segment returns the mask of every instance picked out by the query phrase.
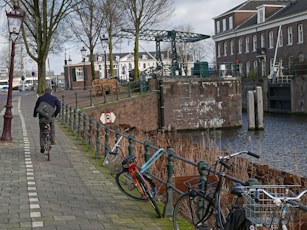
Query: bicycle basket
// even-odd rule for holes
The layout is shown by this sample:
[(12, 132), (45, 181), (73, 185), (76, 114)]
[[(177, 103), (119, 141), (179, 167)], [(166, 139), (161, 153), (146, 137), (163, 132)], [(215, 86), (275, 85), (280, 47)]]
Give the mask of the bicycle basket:
[(184, 182), (184, 184), (189, 190), (193, 190), (202, 192), (204, 194), (208, 197), (214, 198), (214, 194), (219, 183), (219, 181), (218, 176), (214, 175), (209, 175), (211, 176), (208, 176), (206, 181), (199, 181), (199, 177), (193, 178)]
[[(259, 226), (263, 226), (267, 228), (271, 228), (273, 229), (278, 228), (279, 221), (282, 209), (282, 205), (275, 203), (273, 199), (269, 197), (263, 192), (259, 192), (259, 200), (255, 201), (255, 192), (256, 188), (260, 188), (264, 189), (269, 192), (275, 197), (279, 197), (290, 196), (293, 194), (289, 189), (289, 185), (258, 185), (256, 186), (246, 187), (246, 191), (242, 193), (244, 200), (244, 206), (246, 218), (250, 220), (253, 223)], [(291, 212), (293, 212), (292, 207), (287, 207), (287, 215), (290, 220)]]
[(103, 162), (103, 166), (107, 167), (111, 172), (112, 173), (118, 173), (122, 171), (122, 160), (120, 154), (113, 154), (108, 153)]

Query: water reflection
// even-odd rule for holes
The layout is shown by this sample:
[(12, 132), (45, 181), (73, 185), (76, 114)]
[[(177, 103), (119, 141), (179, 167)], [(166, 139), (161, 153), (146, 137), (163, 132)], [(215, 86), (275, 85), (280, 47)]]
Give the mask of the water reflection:
[(195, 143), (201, 143), (206, 146), (210, 146), (223, 151), (232, 152), (242, 150), (249, 150), (261, 155), (260, 163), (265, 164), (269, 164), (271, 167), (281, 169), (285, 171), (298, 174), (307, 177), (307, 164), (306, 160), (307, 146), (307, 116), (292, 115), (284, 114), (265, 114), (264, 119), (264, 131), (248, 131), (248, 124), (246, 112), (244, 113), (242, 119), (242, 128), (222, 130), (206, 130), (198, 131), (180, 132), (181, 137), (190, 139)]

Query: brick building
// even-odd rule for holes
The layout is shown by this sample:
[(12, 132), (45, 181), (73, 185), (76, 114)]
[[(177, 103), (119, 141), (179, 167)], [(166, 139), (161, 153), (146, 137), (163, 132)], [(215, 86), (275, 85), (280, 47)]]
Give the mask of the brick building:
[(273, 67), (282, 66), (285, 74), (293, 74), (293, 71), (306, 65), (307, 39), (306, 35), (307, 27), (307, 7), (306, 0), (249, 0), (214, 18), (215, 28), (215, 34), (213, 38), (216, 44), (216, 56), (218, 65), (222, 71), (233, 76), (252, 77), (267, 77), (272, 71)]

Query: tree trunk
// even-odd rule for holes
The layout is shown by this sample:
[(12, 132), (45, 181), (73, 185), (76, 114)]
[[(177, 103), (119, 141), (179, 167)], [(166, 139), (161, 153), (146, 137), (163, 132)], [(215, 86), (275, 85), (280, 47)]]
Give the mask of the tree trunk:
[(37, 62), (38, 70), (38, 84), (37, 93), (39, 94), (43, 94), (45, 90), (47, 84), (46, 83), (46, 57), (43, 61), (39, 62)]

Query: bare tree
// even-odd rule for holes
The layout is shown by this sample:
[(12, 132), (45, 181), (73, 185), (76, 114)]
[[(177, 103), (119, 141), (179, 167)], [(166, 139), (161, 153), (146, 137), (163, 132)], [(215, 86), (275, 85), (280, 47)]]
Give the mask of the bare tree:
[(77, 41), (81, 41), (89, 50), (89, 54), (91, 65), (92, 79), (94, 80), (96, 78), (95, 65), (94, 67), (95, 57), (94, 50), (96, 46), (99, 41), (100, 36), (103, 25), (104, 15), (101, 13), (103, 9), (103, 4), (101, 0), (83, 0), (81, 3), (75, 6), (75, 12), (69, 16), (69, 20), (70, 28), (72, 31), (73, 35)]
[(123, 16), (124, 12), (124, 8), (122, 2), (122, 0), (105, 0), (103, 6), (103, 15), (105, 19), (104, 22), (108, 38), (109, 57), (110, 69), (110, 76), (114, 77), (113, 57), (112, 52), (113, 54), (113, 46), (118, 42), (113, 38), (113, 34), (117, 32), (122, 26), (124, 22), (124, 18)]
[(138, 58), (139, 60), (139, 38), (140, 32), (144, 29), (153, 29), (152, 27), (159, 24), (164, 21), (169, 17), (170, 17), (173, 11), (172, 8), (173, 0), (122, 0), (122, 5), (126, 8), (127, 12), (126, 11), (127, 23), (128, 29), (132, 29), (135, 31), (134, 36), (135, 36), (134, 47), (134, 76), (137, 80), (139, 76)]
[[(78, 0), (64, 0), (60, 1), (56, 0), (18, 0), (21, 7), (26, 13), (26, 17), (23, 24), (22, 31), (22, 35), (26, 50), (29, 56), (37, 63), (38, 71), (38, 87), (37, 92), (42, 93), (46, 86), (46, 62), (49, 52), (56, 52), (56, 50), (60, 49), (63, 43), (61, 29), (61, 23), (66, 17), (80, 1)], [(3, 0), (10, 5), (12, 4), (10, 0)]]

